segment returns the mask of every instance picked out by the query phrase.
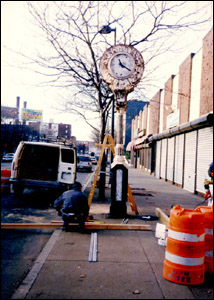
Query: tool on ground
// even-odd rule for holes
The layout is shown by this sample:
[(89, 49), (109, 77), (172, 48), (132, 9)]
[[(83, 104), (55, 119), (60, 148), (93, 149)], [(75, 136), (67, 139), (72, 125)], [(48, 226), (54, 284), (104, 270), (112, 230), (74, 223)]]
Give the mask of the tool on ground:
[(126, 218), (123, 219), (121, 224), (127, 224), (129, 220), (128, 218), (124, 219)]
[(89, 253), (88, 261), (91, 262), (96, 262), (97, 260), (97, 233), (92, 233), (91, 235), (91, 239)]
[(151, 221), (159, 219), (157, 216), (149, 215), (142, 215), (141, 218), (142, 220), (146, 220)]

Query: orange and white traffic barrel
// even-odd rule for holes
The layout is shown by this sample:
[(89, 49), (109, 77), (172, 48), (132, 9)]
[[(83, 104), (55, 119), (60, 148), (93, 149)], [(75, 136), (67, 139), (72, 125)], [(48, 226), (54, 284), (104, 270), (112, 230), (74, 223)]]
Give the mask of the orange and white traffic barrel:
[(1, 192), (4, 193), (9, 192), (10, 188), (9, 179), (11, 175), (11, 170), (5, 169), (1, 169)]
[(213, 274), (213, 205), (212, 207), (206, 206), (201, 206), (196, 208), (198, 209), (204, 214), (205, 218), (205, 272), (212, 274)]
[(170, 211), (170, 215), (168, 229), (168, 233), (163, 272), (163, 277), (168, 280), (175, 283), (187, 285), (196, 285), (204, 282), (205, 268), (204, 260), (205, 250), (205, 236), (204, 215), (199, 211), (181, 208), (178, 204)]

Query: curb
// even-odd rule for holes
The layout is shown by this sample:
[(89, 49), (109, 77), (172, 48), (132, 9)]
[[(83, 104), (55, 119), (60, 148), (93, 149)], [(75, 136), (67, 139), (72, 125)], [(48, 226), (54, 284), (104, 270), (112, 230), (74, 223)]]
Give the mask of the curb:
[(25, 299), (26, 296), (32, 286), (38, 275), (48, 256), (53, 247), (57, 240), (61, 232), (61, 230), (55, 230), (53, 233), (45, 246), (35, 262), (32, 268), (23, 281), (15, 292), (12, 296), (11, 299)]

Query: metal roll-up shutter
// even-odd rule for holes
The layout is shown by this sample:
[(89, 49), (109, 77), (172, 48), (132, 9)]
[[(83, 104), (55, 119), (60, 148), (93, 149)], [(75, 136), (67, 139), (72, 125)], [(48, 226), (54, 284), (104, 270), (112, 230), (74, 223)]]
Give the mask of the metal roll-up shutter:
[(140, 151), (141, 150), (137, 149), (137, 159), (136, 157), (137, 161), (137, 168), (140, 168), (140, 153), (139, 155)]
[(174, 138), (176, 138), (175, 161), (174, 181), (176, 183), (180, 185), (182, 185), (183, 179), (183, 163), (184, 145), (184, 134), (180, 134), (182, 135), (178, 135)]
[(175, 137), (171, 137), (173, 138), (169, 138), (168, 141), (167, 162), (167, 179), (171, 181), (173, 181), (174, 164), (174, 151)]
[(143, 168), (145, 168), (145, 149), (143, 149), (142, 163)]
[(195, 171), (196, 157), (196, 139), (197, 131), (191, 131), (193, 132), (186, 133), (185, 148), (185, 156), (184, 175), (184, 189), (189, 191), (193, 193), (195, 192), (195, 175), (196, 169)]
[(148, 148), (146, 148), (145, 151), (145, 168), (147, 171), (148, 167)]
[(161, 158), (161, 171), (160, 175), (161, 173), (160, 177), (165, 179), (166, 169), (166, 159), (167, 143), (167, 139), (163, 139), (162, 142)]
[(157, 141), (156, 146), (156, 157), (155, 172), (155, 177), (159, 179), (160, 177), (160, 161), (161, 145), (161, 141)]
[(143, 164), (143, 149), (140, 149), (140, 168), (142, 168)]
[(151, 173), (151, 166), (152, 160), (151, 162), (152, 158), (152, 148), (148, 148), (148, 169)]
[(211, 179), (208, 175), (208, 169), (210, 164), (213, 160), (213, 127), (205, 127), (207, 128), (200, 129), (198, 132), (198, 141), (197, 162), (197, 174), (196, 191), (198, 192), (205, 193), (204, 184), (205, 177), (207, 179)]

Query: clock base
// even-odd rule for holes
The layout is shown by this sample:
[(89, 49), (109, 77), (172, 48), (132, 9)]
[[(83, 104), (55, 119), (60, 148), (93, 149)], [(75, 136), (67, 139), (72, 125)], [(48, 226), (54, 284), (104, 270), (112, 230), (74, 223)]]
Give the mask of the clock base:
[(110, 212), (110, 216), (114, 218), (122, 218), (126, 217), (127, 213), (127, 208), (126, 204), (127, 200), (128, 178), (128, 169), (124, 164), (120, 163), (116, 163), (111, 170), (112, 181), (111, 186), (111, 201)]

